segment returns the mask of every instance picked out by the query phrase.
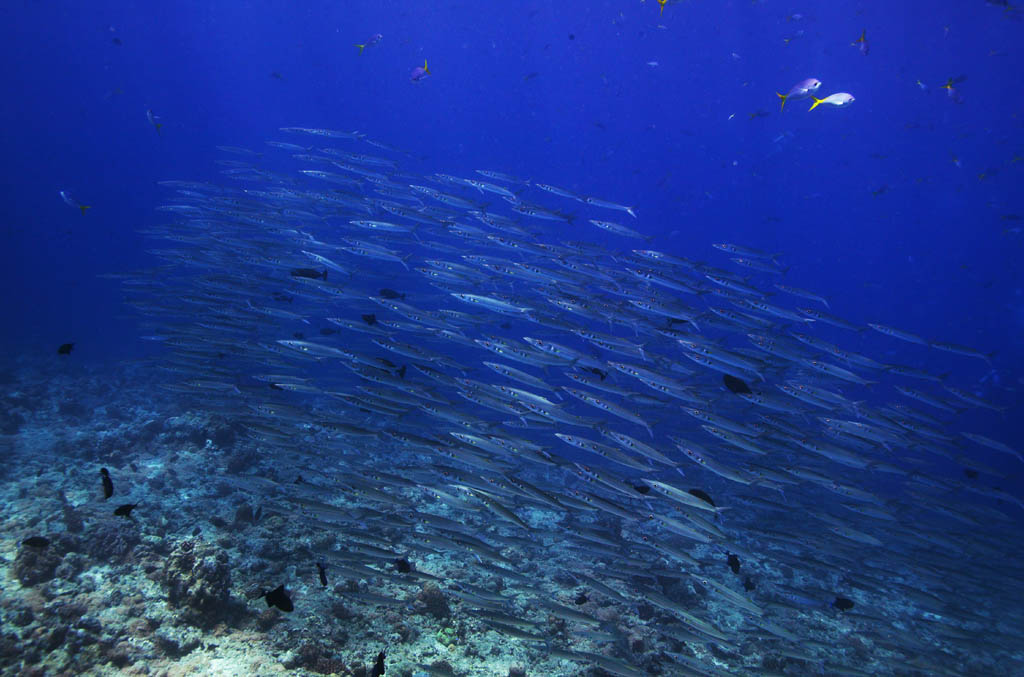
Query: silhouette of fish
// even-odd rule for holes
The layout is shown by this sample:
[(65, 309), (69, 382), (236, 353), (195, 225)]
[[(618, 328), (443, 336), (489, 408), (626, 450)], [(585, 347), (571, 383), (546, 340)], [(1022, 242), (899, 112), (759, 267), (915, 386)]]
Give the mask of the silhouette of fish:
[(42, 549), (47, 547), (51, 542), (46, 538), (41, 536), (33, 536), (23, 540), (22, 544), (33, 548)]
[(370, 673), (370, 677), (382, 677), (385, 673), (385, 666), (384, 662), (386, 657), (385, 651), (380, 651), (377, 656), (375, 663)]
[(283, 584), (273, 590), (268, 592), (263, 592), (260, 596), (265, 598), (268, 607), (276, 607), (282, 611), (287, 612), (291, 612), (295, 609), (292, 601), (287, 593)]
[(845, 612), (853, 608), (854, 606), (854, 602), (848, 598), (842, 597), (837, 596), (834, 601), (832, 605), (835, 608)]
[(140, 504), (138, 503), (134, 504), (124, 504), (115, 509), (114, 514), (113, 515), (131, 519), (131, 512)]
[(74, 343), (66, 343), (61, 345), (60, 345), (57, 351), (58, 355), (69, 355), (72, 351)]
[(110, 498), (114, 492), (113, 484), (108, 471), (106, 468), (101, 468), (100, 472), (101, 476), (104, 498), (105, 500)]
[(740, 561), (737, 555), (733, 554), (729, 554), (727, 561), (730, 568), (734, 574), (738, 574), (740, 569)]
[(320, 582), (322, 587), (326, 587), (328, 583), (326, 575), (326, 568), (324, 564), (318, 561), (316, 564), (318, 570)]
[(747, 394), (752, 392), (748, 385), (740, 379), (724, 373), (723, 377), (724, 385), (732, 392), (738, 394)]

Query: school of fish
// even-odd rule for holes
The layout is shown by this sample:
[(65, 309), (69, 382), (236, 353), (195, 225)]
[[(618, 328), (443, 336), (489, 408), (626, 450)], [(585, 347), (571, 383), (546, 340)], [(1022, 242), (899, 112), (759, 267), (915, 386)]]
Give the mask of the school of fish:
[[(400, 608), (423, 581), (436, 581), (475, 627), (535, 647), (537, 658), (621, 676), (758, 674), (959, 674), (984, 668), (1010, 675), (1024, 612), (1008, 601), (1024, 594), (1014, 563), (1020, 558), (1021, 497), (998, 488), (1001, 472), (976, 458), (993, 453), (1013, 464), (1024, 462), (1019, 451), (979, 431), (958, 428), (959, 411), (1001, 408), (939, 375), (853, 351), (865, 335), (880, 332), (912, 363), (920, 351), (942, 352), (961, 370), (988, 364), (983, 351), (837, 315), (825, 295), (790, 285), (779, 256), (735, 244), (697, 245), (692, 259), (661, 252), (635, 207), (488, 169), (465, 175), (406, 173), (407, 154), (356, 132), (288, 127), (262, 151), (222, 145), (221, 183), (165, 180), (164, 224), (144, 228), (163, 266), (123, 276), (125, 300), (143, 316), (148, 339), (160, 343), (167, 388), (233, 420), (260, 454), (259, 472), (210, 471), (288, 521), (291, 539), (326, 530), (343, 534), (344, 549), (316, 552), (320, 575), (364, 581), (345, 603)], [(662, 650), (634, 651), (624, 638), (641, 628)], [(780, 99), (809, 97), (820, 83), (808, 79)]]

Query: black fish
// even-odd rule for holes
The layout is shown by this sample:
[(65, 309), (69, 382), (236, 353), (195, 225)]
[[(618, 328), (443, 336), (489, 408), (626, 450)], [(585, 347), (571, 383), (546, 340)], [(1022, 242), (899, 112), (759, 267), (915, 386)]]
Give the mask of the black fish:
[(51, 543), (47, 538), (40, 536), (32, 536), (22, 541), (22, 544), (34, 548), (38, 548), (40, 549), (45, 548)]
[(320, 279), (327, 280), (327, 269), (324, 269), (322, 272), (312, 268), (297, 268), (290, 271), (290, 276), (312, 279)]
[(110, 41), (116, 46), (122, 46), (123, 44), (122, 40), (119, 38), (115, 37)]
[(320, 582), (323, 588), (327, 586), (326, 568), (324, 564), (318, 561), (316, 564), (318, 570)]
[(599, 376), (603, 382), (607, 376), (607, 372), (605, 372), (597, 368), (589, 367), (584, 367), (583, 369), (592, 373)]
[(114, 491), (113, 485), (108, 470), (102, 467), (100, 471), (103, 489), (104, 499), (108, 499), (113, 495)]
[(361, 314), (361, 319), (369, 325), (374, 325), (377, 321), (375, 314)]
[(756, 584), (748, 575), (745, 579), (743, 583), (744, 588), (747, 592), (752, 591), (756, 588)]
[(575, 605), (581, 605), (586, 604), (589, 600), (585, 594), (581, 593), (574, 600)]
[(638, 485), (633, 485), (634, 490), (641, 494), (645, 495), (649, 493), (651, 489), (649, 485), (644, 485), (636, 486)]
[(964, 468), (963, 472), (966, 477), (970, 479), (974, 479), (978, 477), (978, 471), (971, 468)]
[(740, 379), (724, 373), (723, 378), (725, 386), (732, 392), (738, 394), (748, 394), (752, 392), (748, 385)]
[(392, 289), (387, 288), (383, 288), (379, 290), (379, 294), (382, 298), (387, 299), (403, 299), (404, 301), (406, 295), (404, 293), (400, 293)]
[(407, 558), (403, 557), (404, 558), (399, 558), (394, 561), (395, 566), (396, 570), (400, 573), (410, 573), (412, 570), (412, 566)]
[(325, 327), (320, 329), (320, 334), (326, 336), (332, 335), (338, 333), (338, 330), (332, 329), (334, 328)]
[(303, 340), (305, 339), (305, 334), (302, 332), (296, 332), (292, 335), (294, 339)]
[(705, 492), (699, 489), (689, 489), (688, 493), (704, 501), (713, 507), (715, 507), (715, 504), (709, 495)]
[(854, 607), (854, 602), (848, 598), (842, 597), (836, 597), (832, 605), (834, 607), (842, 611), (848, 611)]
[(134, 504), (126, 504), (122, 505), (115, 509), (114, 515), (123, 517), (131, 519), (131, 512), (140, 504), (138, 503)]
[(66, 343), (61, 345), (60, 345), (57, 351), (57, 354), (62, 355), (66, 355), (70, 354), (75, 344), (73, 343)]
[(727, 561), (730, 568), (734, 574), (738, 574), (740, 569), (740, 561), (737, 555), (733, 554), (729, 554)]
[(264, 597), (268, 607), (276, 607), (285, 612), (291, 612), (295, 609), (292, 601), (286, 592), (283, 584), (271, 591), (262, 593), (260, 596)]
[(404, 379), (405, 377), (406, 372), (407, 368), (407, 365), (403, 365), (398, 369), (396, 370), (396, 374), (400, 376), (400, 378)]
[(384, 663), (386, 656), (385, 651), (380, 651), (376, 657), (376, 661), (370, 673), (370, 677), (382, 677), (385, 673), (385, 667)]

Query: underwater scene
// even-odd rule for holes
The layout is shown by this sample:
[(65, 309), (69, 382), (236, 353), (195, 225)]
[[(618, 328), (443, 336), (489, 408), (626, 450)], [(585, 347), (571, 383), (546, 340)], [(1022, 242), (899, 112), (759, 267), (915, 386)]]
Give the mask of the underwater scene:
[(1024, 676), (1024, 126), (1024, 7), (1004, 0), (796, 3), (773, 0), (624, 0), (620, 2), (322, 2), (40, 3), (18, 0), (3, 7), (9, 96), (4, 107), (4, 317), (0, 363), (0, 675), (460, 677), (820, 676)]

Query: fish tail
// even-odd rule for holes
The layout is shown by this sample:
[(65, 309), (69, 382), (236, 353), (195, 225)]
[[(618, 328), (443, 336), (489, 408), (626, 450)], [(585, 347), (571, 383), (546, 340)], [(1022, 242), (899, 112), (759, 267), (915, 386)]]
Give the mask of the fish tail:
[(365, 44), (355, 44), (355, 46), (359, 48), (359, 54), (361, 55), (366, 46)]
[(424, 63), (424, 70), (428, 75), (432, 73), (429, 70), (427, 61), (425, 58)]
[(161, 129), (164, 123), (154, 122), (154, 126), (158, 135), (161, 135)]
[(781, 101), (780, 110), (781, 112), (784, 108), (785, 102), (786, 100), (788, 95), (786, 95), (776, 92), (777, 96), (779, 97)]
[(819, 99), (815, 97), (812, 97), (814, 101), (814, 102), (809, 110), (809, 112), (814, 110), (817, 106), (823, 103), (824, 99)]
[(78, 205), (80, 210), (84, 217), (85, 213), (86, 215), (86, 210), (90, 209), (92, 207), (88, 205)]

